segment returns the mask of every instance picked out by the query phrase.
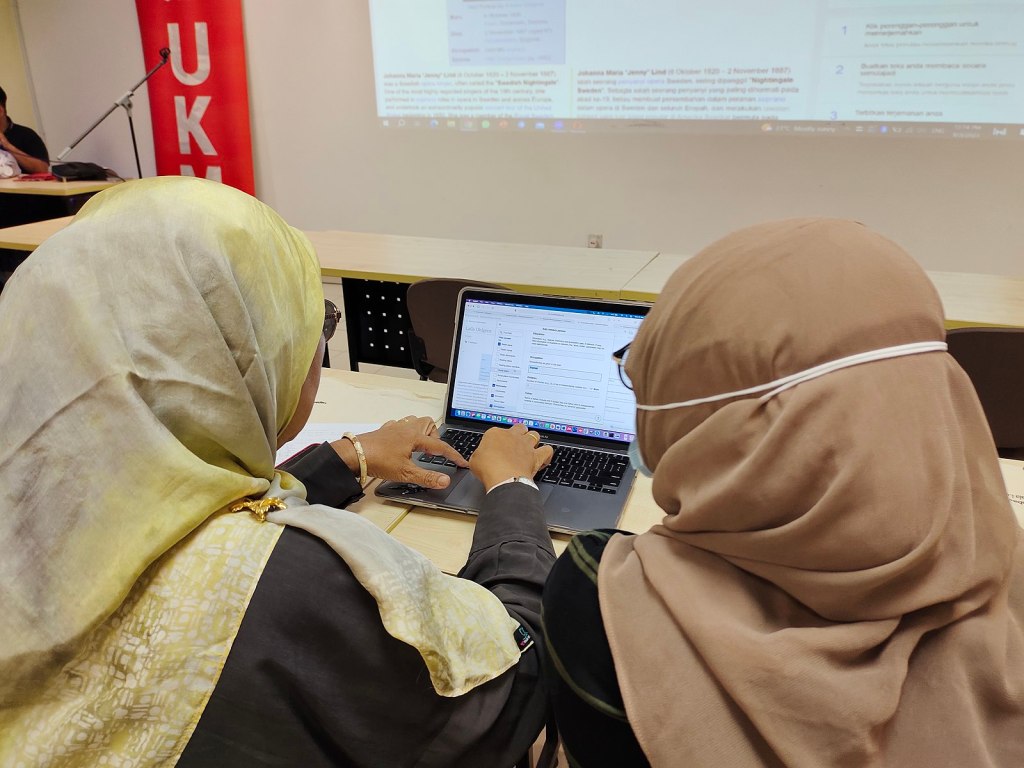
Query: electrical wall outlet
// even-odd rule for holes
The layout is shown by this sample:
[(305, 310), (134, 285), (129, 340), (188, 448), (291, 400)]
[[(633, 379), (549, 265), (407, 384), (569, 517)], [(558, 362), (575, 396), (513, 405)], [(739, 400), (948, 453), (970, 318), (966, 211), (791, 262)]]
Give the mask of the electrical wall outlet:
[(589, 234), (587, 238), (587, 248), (603, 248), (603, 234)]

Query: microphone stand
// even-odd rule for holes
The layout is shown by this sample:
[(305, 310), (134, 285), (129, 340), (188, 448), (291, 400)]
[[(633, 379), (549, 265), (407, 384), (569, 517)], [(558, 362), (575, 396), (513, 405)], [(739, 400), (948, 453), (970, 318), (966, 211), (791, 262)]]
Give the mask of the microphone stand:
[(127, 115), (138, 174), (138, 178), (142, 178), (141, 166), (132, 116), (132, 99), (134, 92), (163, 66), (168, 63), (170, 48), (162, 48), (159, 52), (162, 60), (150, 70), (100, 117), (83, 133), (68, 146), (61, 151), (56, 160), (60, 162), (85, 138), (115, 110), (119, 107), (124, 108)]

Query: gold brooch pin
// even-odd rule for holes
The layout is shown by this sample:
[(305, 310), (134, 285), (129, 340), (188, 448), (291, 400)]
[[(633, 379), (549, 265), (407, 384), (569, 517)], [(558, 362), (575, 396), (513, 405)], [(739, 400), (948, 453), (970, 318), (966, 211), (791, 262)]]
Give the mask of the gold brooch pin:
[(285, 508), (286, 504), (282, 499), (274, 497), (269, 498), (255, 499), (243, 499), (233, 504), (229, 509), (230, 512), (236, 512), (247, 511), (255, 517), (258, 522), (265, 522), (267, 514)]

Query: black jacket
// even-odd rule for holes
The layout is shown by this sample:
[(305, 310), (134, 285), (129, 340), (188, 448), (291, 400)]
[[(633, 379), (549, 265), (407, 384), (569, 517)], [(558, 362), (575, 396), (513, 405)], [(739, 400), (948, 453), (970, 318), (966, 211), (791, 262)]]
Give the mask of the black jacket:
[[(456, 699), (436, 695), (419, 652), (390, 636), (382, 625), (376, 603), (354, 577), (346, 564), (324, 542), (299, 529), (284, 530), (262, 575), (216, 688), (178, 764), (181, 768), (249, 766), (330, 766), (474, 768), (512, 765), (534, 742), (546, 719), (546, 696), (541, 680), (543, 646), (540, 619), (541, 588), (555, 559), (537, 492), (522, 483), (503, 485), (488, 495), (476, 526), (469, 559), (459, 575), (489, 588), (533, 637), (536, 645), (525, 652), (517, 665), (500, 677)], [(343, 506), (362, 496), (359, 483), (327, 443), (292, 460), (285, 467), (306, 484), (309, 502)]]

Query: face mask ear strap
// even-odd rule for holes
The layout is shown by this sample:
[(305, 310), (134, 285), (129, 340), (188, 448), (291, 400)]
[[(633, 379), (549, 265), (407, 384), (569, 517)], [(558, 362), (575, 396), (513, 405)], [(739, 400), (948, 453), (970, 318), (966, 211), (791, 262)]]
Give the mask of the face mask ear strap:
[(759, 398), (762, 402), (791, 387), (838, 370), (869, 362), (931, 352), (945, 352), (948, 344), (938, 341), (911, 343), (873, 350), (834, 360), (781, 378), (768, 383), (736, 391), (674, 403), (655, 405), (636, 404), (637, 410), (656, 411), (693, 406), (767, 392)]

